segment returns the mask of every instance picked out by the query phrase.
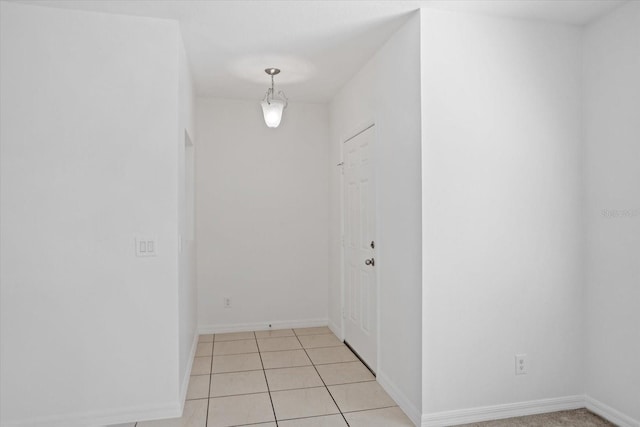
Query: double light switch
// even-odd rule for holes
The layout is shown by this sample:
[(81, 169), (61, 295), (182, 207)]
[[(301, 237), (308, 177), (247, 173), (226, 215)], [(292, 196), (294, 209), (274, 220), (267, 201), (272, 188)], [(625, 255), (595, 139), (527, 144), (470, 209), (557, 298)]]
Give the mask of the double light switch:
[(135, 238), (136, 250), (136, 256), (141, 257), (152, 257), (157, 255), (157, 243), (155, 238), (145, 237), (141, 238)]

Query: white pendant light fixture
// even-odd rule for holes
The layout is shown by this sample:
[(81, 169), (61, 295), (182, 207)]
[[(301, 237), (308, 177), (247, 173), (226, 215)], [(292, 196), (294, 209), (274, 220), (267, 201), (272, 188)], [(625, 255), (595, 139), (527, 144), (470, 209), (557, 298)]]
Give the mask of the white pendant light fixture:
[(274, 76), (280, 73), (280, 70), (276, 68), (268, 68), (264, 71), (271, 76), (271, 80), (272, 86), (267, 91), (264, 98), (261, 103), (265, 122), (269, 128), (277, 128), (280, 124), (282, 118), (283, 110), (288, 106), (288, 100), (282, 91), (278, 91), (277, 96), (274, 89)]

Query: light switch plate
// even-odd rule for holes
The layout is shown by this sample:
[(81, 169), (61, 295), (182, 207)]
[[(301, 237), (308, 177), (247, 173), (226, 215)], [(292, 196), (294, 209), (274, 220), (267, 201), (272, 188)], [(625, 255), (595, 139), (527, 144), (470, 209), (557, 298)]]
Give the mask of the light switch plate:
[(157, 246), (157, 239), (154, 237), (145, 236), (147, 237), (136, 237), (134, 241), (135, 241), (135, 253), (137, 257), (153, 257), (157, 256), (158, 249)]

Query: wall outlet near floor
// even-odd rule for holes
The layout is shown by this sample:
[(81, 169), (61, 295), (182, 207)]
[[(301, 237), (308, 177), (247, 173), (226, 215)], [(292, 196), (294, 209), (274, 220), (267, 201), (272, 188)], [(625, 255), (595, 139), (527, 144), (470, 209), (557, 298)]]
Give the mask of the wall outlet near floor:
[(518, 375), (523, 375), (528, 373), (528, 368), (529, 368), (528, 364), (527, 355), (525, 354), (518, 354), (516, 355), (515, 356), (515, 374)]
[(224, 308), (231, 308), (231, 298), (227, 297), (224, 297), (223, 302)]

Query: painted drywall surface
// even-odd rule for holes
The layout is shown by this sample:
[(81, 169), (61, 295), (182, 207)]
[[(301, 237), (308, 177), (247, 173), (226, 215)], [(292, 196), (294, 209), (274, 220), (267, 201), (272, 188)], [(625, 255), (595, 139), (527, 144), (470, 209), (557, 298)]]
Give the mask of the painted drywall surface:
[[(423, 413), (427, 413), (582, 394), (583, 290), (581, 251), (581, 208), (580, 37), (579, 28), (422, 9), (422, 109), (423, 131), (422, 171), (423, 187)], [(528, 354), (529, 374), (516, 377), (514, 355)]]
[(178, 239), (180, 239), (178, 250), (179, 264), (178, 313), (179, 331), (179, 372), (178, 383), (181, 388), (179, 398), (182, 399), (186, 393), (189, 374), (188, 370), (191, 366), (194, 348), (194, 342), (197, 331), (197, 297), (195, 263), (195, 245), (193, 197), (194, 195), (193, 180), (194, 169), (186, 166), (189, 161), (193, 167), (195, 152), (195, 109), (194, 88), (188, 60), (181, 37), (179, 38), (178, 49), (179, 80), (178, 89), (179, 104), (178, 117), (177, 154), (178, 160)]
[(638, 82), (640, 74), (640, 2), (629, 2), (586, 28), (584, 35), (584, 110), (585, 168), (587, 235), (586, 267), (587, 293), (586, 316), (586, 393), (591, 397), (631, 417), (640, 423), (640, 370), (630, 368), (640, 357), (640, 90)]
[[(198, 99), (197, 104), (197, 159), (196, 170), (197, 206), (196, 210), (198, 299), (199, 326), (202, 330), (265, 327), (270, 323), (292, 323), (318, 320), (327, 323), (327, 207), (328, 181), (326, 166), (328, 153), (328, 114), (326, 105), (290, 103), (277, 130), (266, 128), (258, 101), (211, 99)], [(231, 308), (223, 308), (224, 297), (231, 298)]]
[[(123, 414), (150, 411), (175, 415), (179, 407), (177, 399), (177, 193), (176, 125), (177, 105), (177, 24), (168, 21), (46, 8), (2, 2), (1, 7), (1, 276), (1, 411), (2, 426), (21, 420), (39, 420), (29, 424), (53, 426), (57, 421), (66, 426), (99, 424), (98, 419), (113, 420)], [(137, 235), (157, 237), (158, 257), (135, 258), (133, 237)]]
[(342, 222), (342, 188), (341, 173), (336, 164), (342, 161), (342, 142), (366, 126), (374, 122), (376, 127), (375, 165), (377, 210), (376, 263), (380, 305), (378, 374), (393, 385), (405, 411), (414, 418), (419, 417), (421, 403), (421, 258), (420, 105), (420, 22), (418, 14), (414, 14), (404, 25), (376, 54), (354, 78), (347, 83), (330, 104), (331, 120), (331, 151), (329, 159), (330, 186), (330, 283), (329, 292), (331, 325), (340, 327), (342, 266), (341, 236)]

